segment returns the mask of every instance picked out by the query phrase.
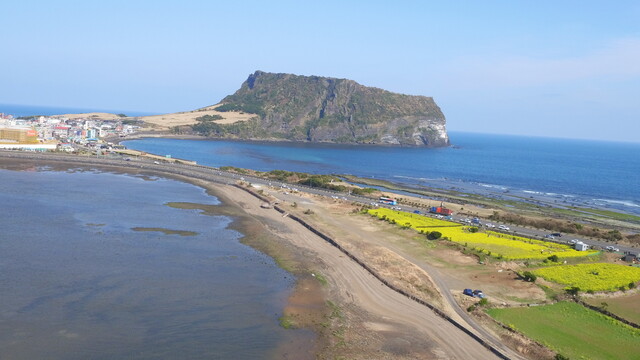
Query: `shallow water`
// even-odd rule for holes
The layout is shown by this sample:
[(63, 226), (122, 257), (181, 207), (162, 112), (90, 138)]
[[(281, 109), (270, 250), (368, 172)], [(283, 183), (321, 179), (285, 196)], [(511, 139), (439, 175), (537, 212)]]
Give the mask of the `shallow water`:
[(240, 243), (241, 232), (229, 229), (232, 218), (167, 206), (171, 202), (188, 202), (204, 204), (219, 204), (217, 199), (206, 194), (202, 188), (172, 180), (89, 171), (52, 171), (45, 168), (33, 168), (29, 171), (0, 170), (0, 202), (3, 206), (0, 224), (0, 359), (178, 359), (207, 359), (218, 358), (251, 359), (272, 357), (279, 345), (310, 334), (280, 328), (278, 320), (294, 282), (291, 275), (276, 266), (272, 259)]

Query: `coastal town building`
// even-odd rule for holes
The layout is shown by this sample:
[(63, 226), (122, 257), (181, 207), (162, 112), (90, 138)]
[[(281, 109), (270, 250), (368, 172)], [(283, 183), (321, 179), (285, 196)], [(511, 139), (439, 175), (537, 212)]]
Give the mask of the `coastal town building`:
[(0, 149), (29, 150), (54, 150), (70, 152), (82, 147), (95, 148), (95, 144), (102, 143), (106, 137), (124, 137), (137, 131), (139, 127), (131, 124), (127, 124), (120, 120), (103, 120), (93, 115), (71, 119), (63, 116), (47, 116), (17, 117), (2, 113), (0, 117)]

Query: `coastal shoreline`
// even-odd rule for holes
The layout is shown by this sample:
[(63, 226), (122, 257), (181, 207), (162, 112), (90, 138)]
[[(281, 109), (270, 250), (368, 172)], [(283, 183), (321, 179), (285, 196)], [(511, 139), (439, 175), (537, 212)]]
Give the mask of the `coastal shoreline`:
[[(192, 176), (184, 171), (177, 173), (171, 165), (133, 164), (117, 160), (85, 158), (74, 156), (50, 156), (43, 154), (13, 154), (13, 158), (37, 163), (58, 162), (85, 167), (106, 168), (127, 173), (131, 171), (183, 180), (205, 188), (215, 194), (222, 194), (223, 202), (231, 200), (235, 207), (266, 227), (275, 238), (280, 240), (277, 256), (281, 256), (280, 249), (290, 249), (294, 261), (302, 259), (298, 264), (298, 282), (285, 310), (303, 328), (308, 327), (314, 329), (319, 335), (312, 354), (299, 352), (291, 358), (312, 358), (316, 356), (342, 356), (346, 354), (360, 358), (371, 356), (398, 337), (410, 341), (411, 345), (405, 350), (410, 352), (396, 358), (412, 358), (417, 354), (431, 354), (442, 353), (465, 358), (473, 353), (476, 358), (496, 358), (487, 349), (441, 318), (430, 309), (384, 286), (357, 263), (345, 257), (336, 249), (301, 225), (271, 209), (264, 209), (255, 197), (218, 179), (208, 182), (200, 176)], [(334, 345), (344, 342), (335, 336), (336, 332), (349, 334), (351, 343), (358, 345), (348, 349)], [(295, 353), (297, 345), (284, 343), (277, 356)], [(318, 288), (318, 272), (330, 280), (328, 285)], [(330, 317), (337, 312), (342, 315)], [(329, 307), (331, 314), (325, 313)]]
[[(340, 170), (326, 170), (324, 174), (335, 174), (339, 176), (360, 178), (366, 180), (360, 183), (364, 185), (380, 181), (388, 183), (395, 187), (402, 188), (417, 195), (425, 191), (456, 195), (475, 201), (479, 198), (491, 199), (491, 202), (516, 209), (521, 206), (531, 209), (558, 209), (571, 211), (576, 208), (579, 213), (584, 209), (591, 209), (602, 212), (617, 212), (640, 217), (640, 208), (634, 204), (634, 200), (614, 200), (618, 199), (627, 199), (610, 196), (611, 201), (604, 195), (580, 195), (567, 190), (542, 190), (536, 186), (524, 187), (503, 184), (444, 177), (432, 176), (428, 178), (418, 177), (405, 177), (391, 173), (389, 176), (378, 176), (371, 174), (350, 173)], [(329, 150), (342, 148), (340, 144), (324, 143), (296, 143), (280, 139), (268, 140), (222, 139), (200, 137), (190, 139), (208, 141), (226, 141), (253, 144), (292, 146), (296, 148), (296, 144), (302, 147), (309, 146), (318, 146), (322, 151), (322, 146), (327, 146)], [(264, 170), (284, 170), (315, 173), (313, 170), (298, 166), (289, 167), (283, 162), (279, 164), (275, 163), (270, 167), (266, 164), (256, 167)], [(364, 145), (343, 145), (347, 147), (358, 147), (385, 148), (385, 146), (362, 144)], [(154, 134), (153, 138), (170, 138), (180, 139), (180, 135), (163, 136)], [(143, 135), (135, 139), (120, 139), (124, 141), (145, 139)], [(249, 165), (244, 166), (231, 163), (226, 165), (231, 165), (255, 169)], [(393, 191), (394, 187), (383, 186)], [(195, 158), (203, 163), (207, 161)], [(137, 147), (131, 143), (132, 149)], [(249, 151), (255, 148), (249, 146)]]

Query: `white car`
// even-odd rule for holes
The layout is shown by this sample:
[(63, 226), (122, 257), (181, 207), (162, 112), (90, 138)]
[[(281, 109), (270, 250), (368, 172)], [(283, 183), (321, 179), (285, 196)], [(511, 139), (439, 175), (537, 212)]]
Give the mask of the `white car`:
[(510, 228), (504, 225), (500, 225), (499, 228), (500, 230), (509, 231), (510, 229)]
[(491, 223), (488, 223), (484, 225), (488, 228), (495, 228), (495, 225)]

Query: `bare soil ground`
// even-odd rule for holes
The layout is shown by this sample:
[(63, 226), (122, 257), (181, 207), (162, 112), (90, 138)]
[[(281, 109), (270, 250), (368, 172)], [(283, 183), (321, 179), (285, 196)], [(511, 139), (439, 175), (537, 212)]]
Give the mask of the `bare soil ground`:
[[(257, 115), (236, 111), (222, 112), (214, 110), (221, 104), (214, 105), (195, 110), (157, 115), (143, 116), (137, 118), (149, 125), (141, 130), (165, 131), (175, 126), (193, 125), (197, 123), (197, 118), (207, 115), (218, 115), (223, 118), (212, 122), (220, 124), (230, 124), (242, 121), (246, 121)], [(70, 119), (93, 118), (104, 120), (119, 120), (123, 118), (115, 114), (107, 113), (94, 112), (92, 113), (70, 114), (59, 115)]]
[(219, 124), (229, 124), (241, 121), (246, 121), (257, 115), (241, 112), (219, 112), (214, 109), (221, 104), (211, 106), (191, 111), (173, 113), (158, 115), (140, 117), (140, 120), (151, 125), (152, 130), (167, 130), (172, 127), (177, 126), (197, 124), (197, 118), (207, 115), (218, 115), (224, 118), (223, 119), (212, 121)]
[[(458, 295), (466, 288), (481, 289), (490, 297), (492, 302), (516, 305), (522, 303), (543, 302), (546, 297), (545, 293), (538, 287), (533, 284), (519, 280), (515, 272), (521, 269), (523, 264), (512, 262), (490, 262), (486, 264), (480, 264), (477, 257), (463, 254), (455, 246), (444, 241), (429, 241), (411, 229), (404, 230), (369, 216), (353, 212), (355, 207), (342, 201), (300, 194), (304, 200), (297, 203), (300, 209), (311, 208), (315, 215), (304, 217), (308, 221), (317, 223), (323, 228), (329, 229), (335, 238), (342, 240), (374, 263), (379, 262), (390, 270), (388, 276), (399, 276), (396, 268), (392, 267), (395, 258), (399, 258), (423, 272), (427, 280), (417, 286), (424, 289), (424, 299), (443, 306), (441, 294), (434, 290), (433, 283), (429, 276), (436, 267), (438, 274), (444, 281), (448, 291)], [(400, 281), (413, 284), (408, 278), (401, 278)], [(400, 274), (407, 273), (404, 269)], [(443, 305), (444, 310), (449, 310)]]
[[(245, 212), (260, 219), (274, 235), (289, 242), (293, 246), (312, 254), (308, 259), (316, 264), (317, 272), (327, 278), (326, 297), (330, 302), (327, 315), (319, 328), (326, 327), (329, 331), (323, 333), (324, 339), (319, 354), (320, 359), (341, 357), (360, 359), (437, 359), (496, 358), (488, 350), (427, 308), (391, 290), (338, 250), (296, 222), (271, 209), (263, 209), (259, 200), (239, 189), (224, 186), (216, 188), (228, 199), (241, 206)], [(383, 249), (374, 249), (372, 257), (384, 259), (390, 265), (402, 260)], [(429, 277), (416, 269), (415, 276), (423, 281)], [(332, 231), (340, 232), (346, 229), (330, 227)], [(351, 248), (358, 249), (358, 243), (353, 243)]]

